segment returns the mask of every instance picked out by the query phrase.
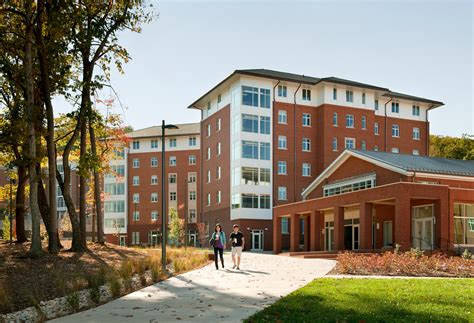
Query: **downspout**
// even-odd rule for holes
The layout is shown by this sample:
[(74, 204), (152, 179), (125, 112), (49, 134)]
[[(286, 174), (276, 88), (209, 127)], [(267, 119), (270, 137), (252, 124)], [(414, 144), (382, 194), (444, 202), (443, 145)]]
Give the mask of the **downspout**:
[(203, 111), (204, 110), (200, 109), (201, 113), (200, 130), (200, 162), (200, 176), (198, 176), (199, 180), (200, 192), (200, 207), (199, 205), (200, 211), (200, 223), (203, 223), (203, 194), (204, 196), (203, 187), (203, 181), (202, 177), (204, 176), (203, 173), (203, 136), (204, 138), (203, 131)]
[[(272, 186), (271, 184), (272, 190), (272, 207), (274, 204), (274, 200), (275, 196), (274, 191), (275, 175), (274, 166), (273, 153), (275, 138), (275, 118), (273, 117), (272, 120), (272, 147), (272, 158), (271, 162), (272, 168)], [(280, 80), (279, 79), (277, 83), (273, 88), (273, 102), (272, 109), (273, 107), (272, 116), (273, 116), (274, 116), (275, 112), (275, 91), (276, 87), (280, 84)], [(272, 220), (273, 218), (273, 209), (272, 211)], [(277, 113), (277, 117), (278, 119), (278, 115)]]
[(294, 184), (293, 195), (293, 202), (296, 202), (296, 181), (297, 175), (296, 171), (297, 167), (297, 155), (296, 146), (297, 148), (296, 141), (296, 95), (300, 88), (301, 88), (301, 84), (300, 82), (294, 94), (294, 118), (293, 122), (294, 134), (294, 173), (293, 180)]
[(394, 98), (390, 97), (390, 100), (385, 103), (384, 106), (384, 152), (387, 152), (387, 104), (391, 102), (393, 99)]
[(429, 156), (430, 154), (430, 139), (428, 115), (429, 111), (435, 107), (434, 103), (432, 106), (427, 109), (426, 114), (426, 130), (427, 128), (426, 135), (426, 155)]

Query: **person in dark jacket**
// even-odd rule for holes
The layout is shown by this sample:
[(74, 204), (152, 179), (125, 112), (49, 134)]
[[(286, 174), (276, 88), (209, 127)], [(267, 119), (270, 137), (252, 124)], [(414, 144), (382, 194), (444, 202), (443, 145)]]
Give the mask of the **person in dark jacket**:
[(225, 234), (222, 230), (222, 226), (220, 224), (216, 224), (215, 228), (215, 232), (212, 234), (211, 241), (211, 245), (213, 246), (214, 250), (214, 255), (216, 270), (218, 270), (218, 255), (220, 256), (221, 264), (224, 269), (224, 265), (223, 252), (226, 246), (226, 239)]

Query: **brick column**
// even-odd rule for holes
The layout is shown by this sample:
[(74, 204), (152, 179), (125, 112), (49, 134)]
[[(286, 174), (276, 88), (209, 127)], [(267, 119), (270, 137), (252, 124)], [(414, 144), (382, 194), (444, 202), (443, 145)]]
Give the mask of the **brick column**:
[(334, 244), (335, 250), (344, 250), (344, 207), (335, 207), (334, 210), (334, 240), (335, 238)]
[[(450, 235), (449, 228), (455, 228), (449, 224), (452, 217), (450, 214), (450, 209), (454, 207), (454, 205), (450, 206), (450, 203), (447, 194), (440, 199), (436, 201), (435, 212), (435, 217), (436, 221), (435, 225), (435, 244), (434, 248), (439, 248), (443, 250), (450, 250)], [(450, 230), (454, 232), (454, 229)]]
[(317, 239), (319, 238), (319, 234), (317, 234), (317, 226), (316, 228), (317, 220), (317, 212), (313, 210), (310, 214), (309, 216), (310, 220), (309, 222), (310, 224), (309, 233), (310, 231), (310, 246), (309, 250), (311, 251), (315, 251), (317, 247)]
[(290, 219), (290, 252), (295, 252), (299, 251), (300, 230), (299, 219), (299, 215), (297, 214), (291, 214)]
[(372, 249), (372, 207), (373, 207), (372, 203), (362, 202), (360, 205), (359, 213), (360, 217), (359, 240), (359, 249)]
[(324, 212), (316, 211), (316, 219), (315, 223), (316, 231), (316, 241), (315, 250), (320, 251), (324, 250), (324, 245), (323, 234), (322, 234), (324, 227)]
[(276, 254), (281, 253), (282, 249), (282, 234), (281, 230), (282, 224), (282, 218), (278, 216), (274, 216), (273, 223), (273, 252)]
[(401, 195), (395, 199), (394, 232), (394, 244), (399, 244), (403, 250), (408, 250), (412, 246), (411, 235), (411, 218), (412, 214), (410, 197), (406, 195)]

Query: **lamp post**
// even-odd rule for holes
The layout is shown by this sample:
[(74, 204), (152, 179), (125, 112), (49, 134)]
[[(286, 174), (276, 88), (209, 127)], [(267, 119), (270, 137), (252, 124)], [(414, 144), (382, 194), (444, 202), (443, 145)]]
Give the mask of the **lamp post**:
[(9, 214), (10, 236), (10, 243), (14, 242), (13, 241), (13, 186), (15, 183), (15, 179), (13, 179), (10, 175), (9, 179), (10, 183), (10, 210)]
[(162, 271), (166, 273), (166, 221), (167, 216), (166, 213), (166, 201), (165, 196), (166, 192), (165, 187), (165, 178), (166, 174), (165, 167), (165, 129), (178, 129), (178, 127), (172, 124), (166, 125), (164, 120), (162, 120), (162, 126), (161, 128), (162, 132), (161, 136), (162, 156), (162, 161), (161, 165), (162, 169), (162, 181), (161, 179), (162, 187), (161, 201), (162, 203)]

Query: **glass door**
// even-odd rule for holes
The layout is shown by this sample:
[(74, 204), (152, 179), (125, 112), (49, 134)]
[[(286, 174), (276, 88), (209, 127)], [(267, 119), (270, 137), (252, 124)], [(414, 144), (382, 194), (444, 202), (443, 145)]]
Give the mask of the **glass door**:
[(334, 222), (326, 222), (325, 225), (325, 250), (329, 251), (334, 250)]
[(252, 246), (251, 251), (263, 251), (263, 230), (252, 230)]
[(412, 244), (413, 248), (418, 248), (424, 250), (430, 250), (434, 249), (434, 222), (433, 218), (434, 212), (434, 205), (427, 205), (423, 206), (418, 206), (413, 208), (412, 219)]

